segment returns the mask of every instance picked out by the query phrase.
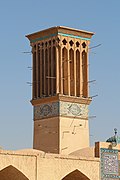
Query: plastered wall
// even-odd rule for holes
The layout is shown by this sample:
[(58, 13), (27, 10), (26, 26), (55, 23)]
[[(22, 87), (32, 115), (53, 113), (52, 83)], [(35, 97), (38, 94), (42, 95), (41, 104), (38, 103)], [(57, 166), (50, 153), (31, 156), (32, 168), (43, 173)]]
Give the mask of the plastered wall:
[[(0, 170), (1, 170), (10, 165), (14, 166), (16, 168), (20, 171), (30, 180), (61, 180), (67, 175), (76, 169), (80, 171), (88, 177), (89, 179), (94, 180), (99, 180), (99, 158), (81, 158), (70, 156), (62, 156), (55, 154), (46, 154), (43, 152), (39, 151), (35, 151), (35, 153), (30, 153), (32, 152), (26, 153), (27, 152), (22, 153), (18, 153), (12, 152), (8, 151), (10, 152), (1, 152), (0, 155)], [(20, 179), (16, 179), (14, 180), (18, 180)], [(10, 177), (9, 180), (11, 180)]]

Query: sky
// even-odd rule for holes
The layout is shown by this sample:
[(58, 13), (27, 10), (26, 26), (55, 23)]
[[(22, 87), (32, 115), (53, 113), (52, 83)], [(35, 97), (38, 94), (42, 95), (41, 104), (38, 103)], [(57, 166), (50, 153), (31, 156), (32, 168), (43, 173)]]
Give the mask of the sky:
[(89, 60), (89, 80), (96, 80), (96, 83), (90, 83), (90, 96), (99, 95), (93, 99), (89, 109), (90, 111), (90, 116), (96, 116), (96, 118), (89, 118), (90, 130), (90, 135), (91, 145), (98, 141), (106, 141), (106, 139), (114, 135), (114, 128), (118, 128), (118, 135), (120, 135), (120, 79), (120, 62), (119, 58), (120, 46), (120, 0), (111, 1), (105, 0), (73, 0), (63, 0), (59, 1), (51, 0), (3, 0), (5, 1), (0, 0), (0, 102), (0, 146), (4, 149), (12, 150), (21, 149), (32, 148), (33, 134), (33, 118), (32, 105), (30, 104), (31, 96), (31, 87), (25, 82), (31, 82), (31, 70), (27, 67), (31, 66), (31, 54), (22, 53), (31, 50), (29, 42), (25, 36), (25, 35), (51, 27), (56, 26), (65, 26), (95, 32), (95, 35), (92, 37), (90, 47), (100, 44), (102, 45), (97, 48), (90, 49)]

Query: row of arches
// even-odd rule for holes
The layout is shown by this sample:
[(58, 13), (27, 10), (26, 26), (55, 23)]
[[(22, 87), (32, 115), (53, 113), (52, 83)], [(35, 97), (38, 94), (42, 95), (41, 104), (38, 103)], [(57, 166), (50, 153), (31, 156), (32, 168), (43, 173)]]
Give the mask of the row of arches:
[[(68, 51), (65, 47), (62, 50), (63, 68), (62, 66), (63, 72), (63, 94), (66, 95), (81, 97), (88, 97), (88, 67), (87, 62), (88, 64), (87, 56), (87, 52), (86, 54), (85, 50), (81, 52), (78, 50), (74, 51), (72, 48)], [(68, 82), (69, 84), (70, 82), (70, 88), (69, 86)]]
[(56, 50), (55, 46), (44, 49), (37, 49), (37, 50), (33, 52), (33, 99), (35, 98), (39, 98), (46, 97), (50, 95), (55, 95), (56, 91)]
[[(77, 48), (81, 46), (82, 48), (86, 48), (87, 45), (86, 42), (82, 42), (81, 44), (81, 41), (77, 40), (79, 41), (74, 42), (74, 40), (69, 40), (69, 41), (65, 38), (62, 40), (61, 41), (59, 37), (55, 38), (57, 39), (52, 39), (48, 41), (39, 42), (38, 44), (38, 48), (45, 48), (49, 47), (53, 45), (61, 45), (59, 44), (63, 45), (67, 45), (71, 47), (73, 47), (73, 46)], [(34, 46), (34, 49), (36, 49), (36, 43)]]
[(66, 47), (61, 48), (63, 47), (57, 46), (59, 47), (53, 46), (51, 46), (45, 49), (36, 47), (33, 52), (33, 99), (51, 96), (53, 96), (59, 93), (65, 95), (80, 97), (88, 97), (88, 62), (87, 53), (85, 50), (81, 51), (79, 49), (75, 50), (72, 49), (72, 48), (68, 50)]
[[(0, 171), (0, 180), (9, 180), (7, 179), (12, 180), (29, 180), (23, 173), (13, 166), (11, 165), (5, 168)], [(78, 170), (77, 169), (75, 170), (64, 177), (62, 180), (90, 180), (88, 177)]]

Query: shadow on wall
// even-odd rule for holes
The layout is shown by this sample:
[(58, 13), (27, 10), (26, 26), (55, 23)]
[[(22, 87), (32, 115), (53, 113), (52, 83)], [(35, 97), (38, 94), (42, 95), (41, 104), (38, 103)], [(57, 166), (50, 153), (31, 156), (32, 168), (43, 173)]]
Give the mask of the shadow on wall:
[(76, 168), (76, 170), (70, 173), (61, 180), (90, 180), (88, 177), (78, 170)]
[(8, 166), (0, 171), (0, 180), (29, 180), (24, 174), (17, 169), (11, 165), (9, 166)]

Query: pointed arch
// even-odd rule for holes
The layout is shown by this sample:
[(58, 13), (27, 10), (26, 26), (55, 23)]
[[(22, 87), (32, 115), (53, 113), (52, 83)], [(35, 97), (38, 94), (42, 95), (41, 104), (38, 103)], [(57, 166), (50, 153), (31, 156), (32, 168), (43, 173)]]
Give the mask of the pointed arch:
[(63, 93), (64, 95), (68, 95), (68, 50), (64, 47), (62, 50), (62, 65), (63, 73), (62, 71), (63, 75)]
[(76, 89), (76, 93), (77, 97), (80, 97), (80, 87), (81, 85), (80, 80), (80, 76), (81, 72), (79, 71), (81, 71), (80, 64), (80, 52), (77, 48), (76, 53), (76, 84), (77, 88)]
[(52, 79), (53, 83), (53, 95), (56, 95), (56, 52), (56, 48), (57, 47), (53, 46), (53, 65), (52, 63), (53, 69), (53, 75), (51, 76), (55, 77), (55, 78)]
[(29, 180), (23, 173), (13, 166), (11, 165), (9, 166), (8, 166), (0, 171), (0, 179), (3, 180), (9, 180), (7, 179), (12, 180)]
[(91, 180), (89, 178), (77, 169), (75, 170), (64, 177), (62, 180)]
[(84, 98), (88, 97), (88, 65), (87, 52), (86, 54), (85, 49), (82, 53), (82, 70), (83, 84), (83, 94), (82, 92), (83, 96), (84, 97), (86, 97)]
[[(48, 73), (48, 49), (45, 49), (45, 71), (46, 85), (46, 90), (45, 95), (48, 96), (48, 77), (47, 79)], [(46, 41), (46, 43), (47, 43), (47, 42)]]
[(75, 92), (74, 94), (74, 50), (71, 48), (69, 51), (70, 67), (70, 95), (73, 96), (74, 96)]

